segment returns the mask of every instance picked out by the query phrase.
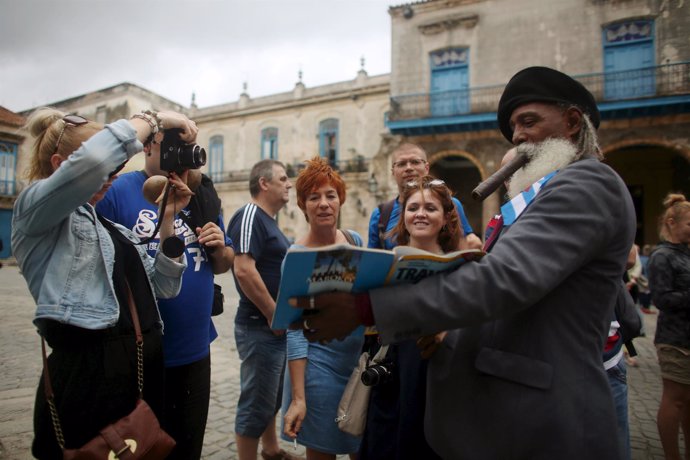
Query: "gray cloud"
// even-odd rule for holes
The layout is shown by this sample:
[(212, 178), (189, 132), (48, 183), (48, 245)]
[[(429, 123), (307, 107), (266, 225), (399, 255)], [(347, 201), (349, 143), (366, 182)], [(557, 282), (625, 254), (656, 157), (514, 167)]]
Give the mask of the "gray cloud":
[(370, 75), (390, 72), (390, 19), (387, 12), (390, 1), (378, 0), (135, 0), (0, 0), (0, 27), (3, 31), (3, 40), (0, 44), (0, 105), (16, 111), (52, 102), (127, 81), (140, 85), (187, 106), (193, 90), (201, 107), (237, 100), (244, 81), (248, 82), (250, 96), (258, 96), (291, 90), (297, 80), (298, 69), (303, 68), (305, 85), (312, 86), (355, 78), (361, 55), (366, 56), (366, 68)]

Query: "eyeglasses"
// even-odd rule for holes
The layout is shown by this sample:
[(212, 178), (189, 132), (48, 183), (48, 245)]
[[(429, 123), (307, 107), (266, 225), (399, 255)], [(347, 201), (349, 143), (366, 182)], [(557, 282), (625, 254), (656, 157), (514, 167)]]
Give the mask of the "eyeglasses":
[(89, 122), (88, 120), (78, 115), (70, 114), (72, 115), (67, 115), (62, 118), (64, 125), (58, 137), (55, 148), (54, 154), (58, 152), (59, 146), (64, 133), (67, 126), (71, 126), (75, 127), (83, 125)]
[[(443, 180), (437, 179), (432, 179), (434, 180), (427, 181), (423, 180), (421, 186), (424, 188), (428, 188), (436, 186), (445, 186), (445, 182)], [(419, 186), (419, 183), (416, 181), (411, 181), (405, 184), (405, 186), (409, 188), (415, 188)]]
[(426, 163), (426, 161), (418, 158), (414, 158), (412, 159), (406, 160), (402, 160), (394, 162), (393, 165), (394, 168), (401, 169), (405, 168), (408, 164), (413, 167), (417, 167), (422, 165)]

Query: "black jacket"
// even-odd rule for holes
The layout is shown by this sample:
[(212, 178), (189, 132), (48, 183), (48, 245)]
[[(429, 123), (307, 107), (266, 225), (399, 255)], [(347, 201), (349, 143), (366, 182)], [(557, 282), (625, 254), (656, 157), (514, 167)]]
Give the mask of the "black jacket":
[(654, 304), (660, 310), (655, 339), (655, 343), (668, 344), (690, 350), (690, 249), (687, 245), (662, 242), (652, 254), (648, 265), (650, 287)]

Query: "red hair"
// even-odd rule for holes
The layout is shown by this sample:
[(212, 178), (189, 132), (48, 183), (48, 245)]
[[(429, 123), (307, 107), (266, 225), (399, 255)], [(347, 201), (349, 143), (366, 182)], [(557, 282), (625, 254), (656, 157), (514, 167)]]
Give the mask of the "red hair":
[(295, 185), (298, 205), (301, 210), (305, 212), (305, 202), (308, 195), (321, 187), (325, 185), (332, 185), (336, 191), (340, 201), (340, 205), (344, 204), (346, 197), (346, 187), (345, 183), (339, 174), (329, 165), (328, 161), (318, 156), (304, 162), (307, 166), (298, 175)]

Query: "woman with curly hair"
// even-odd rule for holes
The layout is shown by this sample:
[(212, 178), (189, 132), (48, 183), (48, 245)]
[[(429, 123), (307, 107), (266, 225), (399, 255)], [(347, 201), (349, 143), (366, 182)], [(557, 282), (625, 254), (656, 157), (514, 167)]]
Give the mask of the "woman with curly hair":
[(690, 202), (681, 194), (668, 194), (663, 203), (665, 210), (660, 220), (660, 236), (662, 241), (651, 255), (648, 266), (649, 280), (653, 302), (660, 311), (657, 323), (655, 342), (663, 384), (662, 396), (657, 417), (657, 424), (666, 459), (681, 460), (678, 437), (680, 427), (684, 433), (686, 456), (690, 449), (690, 247)]
[[(360, 452), (360, 460), (387, 459), (439, 459), (424, 438), (424, 421), (427, 365), (429, 359), (442, 343), (446, 333), (442, 332), (431, 336), (399, 342), (389, 347), (385, 360), (391, 371), (390, 377), (372, 389), (370, 404), (378, 409), (368, 411), (367, 422)], [(450, 190), (442, 180), (426, 175), (404, 185), (401, 194), (401, 218), (387, 237), (396, 241), (398, 246), (409, 246), (437, 254), (442, 254), (455, 251), (463, 234)]]
[[(337, 454), (349, 454), (353, 459), (360, 446), (360, 438), (340, 431), (336, 423), (337, 407), (352, 371), (357, 365), (364, 339), (362, 330), (357, 330), (341, 341), (333, 341), (327, 344), (309, 343), (301, 330), (292, 330), (287, 333), (287, 346), (288, 372), (285, 377), (283, 396), (283, 440), (295, 440), (306, 447), (307, 460), (334, 459)], [(317, 157), (307, 162), (307, 167), (300, 172), (295, 184), (298, 204), (309, 224), (309, 231), (305, 236), (297, 240), (294, 246), (313, 248), (342, 243), (347, 243), (362, 246), (361, 236), (352, 230), (341, 230), (337, 228), (339, 212), (346, 199), (346, 186), (339, 174), (330, 167), (325, 159)]]

